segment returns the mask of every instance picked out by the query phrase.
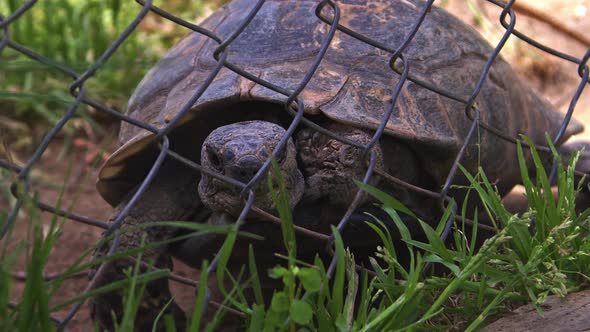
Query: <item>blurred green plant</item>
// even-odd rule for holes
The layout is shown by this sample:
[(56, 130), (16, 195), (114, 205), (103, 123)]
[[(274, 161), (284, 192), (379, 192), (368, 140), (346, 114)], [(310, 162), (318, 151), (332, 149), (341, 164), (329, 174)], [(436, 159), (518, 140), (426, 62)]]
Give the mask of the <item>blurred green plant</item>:
[[(180, 227), (199, 232), (228, 233), (219, 255), (217, 270), (218, 284), (226, 299), (210, 322), (202, 322), (207, 290), (207, 261), (203, 262), (196, 302), (188, 321), (189, 331), (198, 331), (206, 324), (205, 331), (213, 331), (227, 317), (226, 308), (230, 307), (245, 314), (244, 328), (249, 331), (388, 331), (458, 330), (475, 331), (489, 317), (509, 306), (532, 301), (542, 313), (541, 303), (551, 294), (563, 296), (588, 284), (590, 273), (590, 239), (587, 235), (590, 222), (590, 209), (579, 214), (575, 205), (575, 197), (581, 189), (581, 182), (576, 184), (574, 168), (579, 155), (575, 154), (568, 165), (558, 167), (556, 184), (560, 194), (556, 199), (551, 193), (551, 187), (541, 159), (535, 149), (526, 150), (518, 144), (518, 157), (528, 201), (528, 209), (519, 215), (506, 211), (496, 190), (481, 170), (474, 175), (462, 170), (471, 183), (470, 188), (478, 194), (485, 214), (498, 231), (479, 247), (474, 244), (478, 235), (476, 226), (468, 239), (465, 226), (458, 222), (452, 231), (451, 245), (443, 243), (440, 236), (451, 212), (450, 205), (437, 224), (431, 225), (415, 218), (414, 222), (422, 228), (427, 238), (426, 242), (417, 241), (409, 229), (408, 220), (402, 221), (398, 213), (409, 211), (402, 203), (378, 189), (361, 184), (362, 188), (378, 200), (395, 225), (394, 230), (379, 222), (370, 224), (382, 242), (370, 262), (373, 275), (355, 267), (354, 258), (347, 250), (337, 230), (332, 228), (335, 252), (338, 257), (332, 279), (328, 280), (324, 263), (318, 258), (311, 264), (296, 260), (297, 243), (283, 182), (275, 164), (267, 181), (282, 221), (282, 236), (286, 251), (285, 263), (268, 271), (269, 275), (281, 281), (283, 286), (275, 291), (269, 304), (264, 301), (255, 257), (251, 248), (245, 268), (236, 277), (225, 271), (237, 236), (246, 236), (260, 240), (257, 236), (239, 232), (236, 225), (218, 226), (180, 222), (164, 222), (148, 223), (124, 230), (134, 232), (150, 227)], [(50, 314), (75, 302), (123, 287), (127, 309), (117, 331), (132, 331), (135, 313), (144, 283), (170, 275), (170, 271), (157, 269), (139, 274), (139, 264), (128, 273), (128, 279), (121, 280), (51, 306), (48, 304), (67, 277), (106, 261), (141, 254), (145, 250), (189, 237), (195, 233), (119, 252), (111, 257), (102, 257), (87, 263), (82, 263), (92, 250), (85, 251), (59, 279), (43, 281), (43, 270), (52, 247), (60, 237), (61, 224), (54, 218), (48, 230), (42, 235), (38, 214), (34, 208), (32, 196), (25, 205), (30, 215), (32, 235), (13, 250), (0, 244), (0, 329), (51, 329)], [(10, 290), (13, 285), (11, 276), (18, 254), (27, 254), (27, 283), (20, 299), (11, 301)], [(409, 264), (402, 264), (394, 245), (404, 243), (409, 249)], [(446, 274), (431, 275), (424, 272), (427, 263), (446, 267)], [(533, 180), (527, 169), (524, 155), (531, 153), (536, 168)], [(164, 315), (167, 331), (174, 331), (173, 322)], [(245, 295), (248, 289), (254, 296), (254, 303), (248, 302)], [(477, 224), (479, 215), (476, 210), (471, 219)], [(95, 247), (100, 246), (112, 239), (102, 239)], [(0, 212), (0, 222), (7, 216)], [(530, 228), (532, 218), (535, 226)]]
[[(541, 305), (549, 295), (564, 296), (581, 288), (590, 281), (590, 239), (586, 236), (590, 222), (590, 209), (580, 214), (575, 208), (575, 198), (581, 189), (581, 183), (576, 183), (574, 170), (579, 154), (575, 154), (568, 165), (563, 166), (556, 150), (552, 147), (558, 163), (557, 186), (560, 196), (555, 198), (541, 159), (534, 147), (528, 151), (518, 144), (518, 157), (528, 200), (528, 209), (520, 214), (512, 214), (506, 210), (496, 189), (481, 170), (472, 175), (462, 169), (470, 182), (470, 188), (477, 193), (488, 218), (497, 229), (496, 234), (477, 246), (477, 226), (472, 229), (471, 238), (466, 237), (467, 229), (460, 222), (455, 225), (450, 242), (445, 244), (440, 238), (451, 211), (451, 203), (436, 225), (430, 225), (417, 218), (398, 200), (371, 186), (358, 184), (380, 202), (384, 210), (394, 222), (396, 229), (389, 229), (380, 223), (370, 225), (383, 242), (370, 261), (375, 275), (371, 276), (354, 268), (354, 258), (346, 251), (337, 231), (333, 229), (335, 251), (338, 256), (334, 277), (328, 282), (322, 261), (318, 259), (311, 265), (295, 261), (295, 242), (293, 224), (278, 177), (278, 185), (269, 184), (270, 189), (278, 187), (280, 194), (274, 198), (282, 223), (284, 244), (288, 254), (285, 265), (269, 270), (270, 276), (282, 280), (285, 288), (276, 290), (269, 305), (257, 300), (255, 304), (249, 304), (228, 293), (230, 303), (248, 316), (246, 323), (249, 331), (368, 331), (447, 330), (452, 329), (474, 331), (484, 323), (485, 319), (515, 304), (533, 302), (542, 313)], [(421, 242), (414, 239), (407, 220), (401, 221), (398, 211), (414, 216), (414, 221), (425, 233), (427, 241)], [(409, 264), (403, 265), (399, 262), (408, 260), (398, 256), (394, 244), (400, 241), (407, 246), (410, 254)], [(448, 272), (444, 274), (430, 275), (424, 272), (428, 263), (444, 266)], [(256, 274), (252, 273), (247, 283), (234, 283), (242, 294), (244, 287), (259, 288)], [(535, 180), (531, 179), (524, 158), (530, 152), (535, 166)], [(476, 210), (471, 219), (477, 224), (479, 215)], [(465, 205), (462, 210), (462, 218), (467, 217)], [(254, 258), (251, 254), (250, 265), (255, 266)], [(534, 229), (529, 225), (534, 218)]]
[[(55, 62), (66, 66), (81, 74), (95, 62), (132, 21), (143, 7), (133, 1), (109, 0), (52, 0), (38, 2), (9, 26), (11, 39)], [(3, 115), (23, 122), (30, 126), (40, 126), (44, 128), (54, 123), (62, 116), (68, 104), (73, 101), (68, 89), (72, 79), (50, 67), (32, 60), (8, 47), (0, 53), (0, 105)], [(187, 30), (154, 14), (150, 13), (115, 53), (86, 84), (89, 96), (116, 110), (123, 111), (128, 98), (145, 73), (169, 47), (173, 45)], [(218, 6), (220, 1), (205, 1), (174, 0), (170, 1), (154, 1), (154, 4), (186, 20), (196, 21), (203, 15), (205, 2), (212, 6)], [(0, 2), (0, 14), (7, 16), (26, 2), (21, 0), (6, 0)], [(89, 116), (83, 119), (100, 131)], [(65, 130), (76, 129), (69, 126)], [(78, 112), (79, 116), (87, 112)]]

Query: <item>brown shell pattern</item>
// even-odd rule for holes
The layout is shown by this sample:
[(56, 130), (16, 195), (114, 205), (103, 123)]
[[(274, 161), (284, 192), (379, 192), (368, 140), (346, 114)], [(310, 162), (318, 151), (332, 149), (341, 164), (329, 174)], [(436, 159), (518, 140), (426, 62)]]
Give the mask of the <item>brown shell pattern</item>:
[[(391, 55), (338, 31), (317, 72), (300, 96), (305, 103), (306, 113), (324, 115), (333, 120), (359, 127), (376, 128), (383, 118), (399, 76), (387, 66)], [(294, 1), (268, 0), (246, 29), (229, 47), (228, 61), (252, 74), (291, 91), (298, 85), (313, 61), (330, 27), (318, 19), (314, 12), (319, 1)], [(472, 92), (492, 49), (475, 31), (440, 8), (432, 8), (414, 39), (404, 53), (409, 62), (412, 75), (421, 80), (468, 98)], [(435, 178), (444, 178), (471, 124), (464, 111), (464, 105), (407, 81), (386, 127), (386, 134), (411, 143)], [(212, 54), (217, 43), (197, 33), (191, 33), (169, 51), (145, 77), (129, 101), (127, 115), (162, 128), (188, 101), (216, 64)], [(507, 136), (516, 137), (522, 132), (541, 144), (545, 142), (545, 131), (554, 135), (561, 123), (561, 115), (523, 83), (504, 60), (497, 58), (477, 99), (482, 121), (503, 131)], [(389, 1), (343, 0), (337, 2), (341, 12), (340, 23), (368, 37), (395, 48), (404, 41), (425, 3), (421, 1)], [(202, 120), (203, 110), (229, 102), (252, 100), (282, 101), (287, 98), (224, 68), (181, 122)], [(133, 166), (129, 163), (144, 151), (152, 135), (137, 127), (123, 123), (119, 137), (122, 147), (107, 161), (101, 173), (97, 188), (106, 197), (128, 185), (119, 186)], [(507, 163), (516, 155), (514, 146), (483, 130), (479, 154), (491, 179), (514, 169)], [(243, 20), (255, 4), (255, 0), (235, 0), (209, 17), (202, 25), (223, 38), (229, 36)], [(199, 146), (206, 134), (214, 129), (210, 121), (203, 121), (198, 126), (203, 133), (191, 143)], [(474, 145), (468, 149), (464, 164), (469, 168), (477, 163), (478, 155)], [(235, 116), (221, 109), (218, 117), (232, 123)], [(571, 123), (569, 134), (582, 130), (579, 124)], [(331, 10), (328, 6), (323, 12), (331, 18)]]

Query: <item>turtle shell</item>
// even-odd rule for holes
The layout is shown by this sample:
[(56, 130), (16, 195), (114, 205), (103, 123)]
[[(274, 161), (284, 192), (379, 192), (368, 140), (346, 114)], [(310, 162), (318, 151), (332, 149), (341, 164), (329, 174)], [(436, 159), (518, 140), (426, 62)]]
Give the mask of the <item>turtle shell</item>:
[[(304, 103), (306, 113), (353, 126), (374, 129), (379, 125), (391, 101), (392, 92), (401, 76), (388, 67), (391, 54), (341, 32), (337, 31), (318, 69), (299, 97)], [(314, 14), (318, 1), (301, 0), (297, 1), (267, 0), (247, 28), (229, 45), (227, 61), (253, 75), (290, 91), (297, 87), (314, 61), (330, 27)], [(474, 89), (492, 49), (475, 31), (442, 9), (433, 7), (404, 54), (409, 62), (411, 74), (418, 79), (468, 99)], [(384, 130), (388, 136), (406, 142), (417, 154), (430, 176), (439, 182), (443, 182), (472, 123), (465, 115), (463, 105), (407, 80)], [(127, 115), (158, 128), (164, 127), (190, 99), (217, 64), (212, 54), (219, 43), (199, 33), (190, 33), (170, 50), (144, 78), (129, 101)], [(523, 83), (504, 60), (497, 57), (476, 100), (480, 111), (482, 122), (499, 129), (508, 136), (528, 135), (533, 141), (544, 145), (546, 132), (554, 136), (561, 124), (562, 116)], [(255, 83), (224, 67), (203, 94), (177, 124), (178, 128), (192, 128), (184, 131), (175, 128), (172, 146), (186, 151), (193, 160), (198, 160), (200, 146), (207, 134), (219, 126), (248, 117), (240, 104), (249, 102), (280, 103), (286, 100), (285, 96)], [(340, 24), (394, 49), (400, 46), (413, 27), (425, 3), (413, 0), (391, 1), (341, 0), (337, 4), (341, 11)], [(113, 205), (145, 175), (155, 157), (156, 151), (151, 144), (155, 135), (134, 125), (123, 123), (119, 135), (120, 147), (107, 161), (100, 172), (97, 187), (104, 198)], [(514, 161), (516, 154), (514, 145), (484, 130), (479, 133), (479, 151), (475, 139), (468, 148), (462, 165), (474, 170), (480, 160), (491, 181), (500, 180), (503, 187), (510, 188), (518, 181), (519, 169)], [(236, 0), (212, 14), (202, 25), (223, 39), (229, 37), (244, 20), (257, 1), (251, 0)], [(582, 130), (581, 124), (575, 122), (569, 125), (568, 136)], [(328, 6), (321, 12), (328, 17), (333, 17), (333, 10)], [(273, 111), (285, 113), (281, 107), (274, 107)]]

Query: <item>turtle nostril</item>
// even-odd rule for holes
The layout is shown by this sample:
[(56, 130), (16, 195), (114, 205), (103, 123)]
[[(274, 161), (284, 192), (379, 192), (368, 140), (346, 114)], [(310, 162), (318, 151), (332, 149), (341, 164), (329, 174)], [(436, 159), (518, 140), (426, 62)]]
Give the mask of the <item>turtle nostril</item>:
[(263, 161), (259, 160), (255, 157), (251, 156), (246, 156), (241, 158), (236, 162), (232, 164), (226, 162), (225, 169), (227, 173), (226, 175), (234, 177), (236, 179), (247, 183), (256, 175), (259, 170), (263, 165)]
[(221, 172), (223, 167), (222, 162), (218, 155), (213, 151), (212, 151), (209, 149), (207, 149), (207, 151), (209, 163), (213, 168), (215, 170), (219, 172)]

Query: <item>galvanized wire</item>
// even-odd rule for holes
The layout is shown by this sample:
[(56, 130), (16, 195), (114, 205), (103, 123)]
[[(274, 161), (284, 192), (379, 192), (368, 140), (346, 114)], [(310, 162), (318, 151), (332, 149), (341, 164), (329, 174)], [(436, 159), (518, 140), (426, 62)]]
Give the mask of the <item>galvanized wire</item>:
[[(157, 175), (166, 158), (174, 159), (195, 171), (209, 175), (241, 189), (245, 205), (234, 227), (236, 231), (245, 223), (250, 213), (274, 223), (280, 223), (280, 219), (254, 206), (255, 196), (252, 188), (264, 179), (270, 168), (270, 157), (249, 182), (245, 183), (205, 168), (171, 149), (169, 134), (183, 117), (202, 96), (223, 68), (228, 69), (261, 86), (287, 97), (283, 109), (292, 119), (286, 133), (272, 153), (276, 158), (298, 126), (306, 126), (335, 139), (363, 150), (366, 158), (367, 167), (363, 182), (368, 184), (374, 173), (392, 184), (439, 201), (442, 212), (452, 200), (448, 193), (455, 180), (458, 166), (477, 129), (482, 129), (510, 143), (520, 142), (524, 147), (529, 146), (517, 137), (511, 137), (489, 123), (483, 123), (480, 118), (480, 111), (475, 101), (496, 58), (509, 37), (514, 36), (540, 50), (567, 61), (578, 64), (578, 71), (581, 81), (571, 100), (569, 107), (558, 132), (553, 139), (555, 144), (561, 143), (582, 91), (589, 82), (589, 67), (590, 49), (580, 60), (572, 55), (557, 51), (532, 39), (516, 29), (516, 15), (511, 8), (515, 0), (506, 3), (496, 0), (487, 0), (503, 9), (498, 19), (506, 30), (502, 38), (493, 49), (470, 96), (460, 95), (419, 79), (412, 74), (412, 64), (404, 55), (404, 51), (412, 42), (429, 12), (434, 0), (426, 1), (409, 33), (400, 45), (386, 45), (340, 24), (340, 10), (336, 1), (328, 0), (318, 2), (315, 12), (317, 19), (330, 26), (330, 30), (324, 36), (314, 60), (302, 79), (293, 90), (276, 85), (253, 74), (228, 61), (228, 49), (257, 15), (266, 0), (258, 0), (243, 21), (227, 38), (221, 38), (213, 32), (198, 25), (186, 21), (153, 5), (151, 1), (136, 0), (142, 8), (125, 30), (84, 73), (79, 74), (74, 70), (43, 56), (11, 39), (10, 25), (35, 5), (37, 0), (29, 0), (13, 13), (0, 13), (8, 16), (0, 16), (0, 53), (7, 47), (74, 79), (68, 89), (75, 98), (61, 118), (48, 132), (33, 154), (22, 167), (5, 160), (0, 160), (0, 167), (16, 174), (12, 192), (17, 199), (0, 230), (1, 239), (13, 224), (28, 192), (33, 192), (29, 179), (33, 168), (37, 166), (42, 155), (67, 122), (80, 112), (80, 105), (85, 104), (100, 112), (106, 113), (132, 125), (153, 133), (153, 144), (159, 148), (158, 156), (133, 196), (114, 221), (108, 223), (69, 212), (39, 201), (37, 205), (40, 210), (52, 212), (69, 219), (104, 229), (106, 237), (117, 231), (134, 205), (149, 188), (151, 182)], [(218, 44), (213, 53), (216, 63), (206, 79), (194, 88), (194, 93), (166, 126), (160, 128), (118, 112), (88, 97), (84, 83), (96, 74), (150, 11), (159, 16), (204, 36)], [(363, 145), (340, 136), (306, 118), (304, 101), (298, 97), (314, 76), (331, 44), (337, 31), (390, 54), (389, 67), (400, 76), (381, 121), (369, 143)], [(439, 192), (419, 187), (392, 176), (376, 168), (376, 156), (372, 149), (382, 136), (403, 87), (408, 80), (442, 96), (464, 104), (466, 116), (472, 123), (443, 186)], [(298, 234), (325, 242), (326, 252), (333, 255), (327, 275), (332, 274), (337, 258), (333, 249), (333, 236), (295, 225), (295, 230)], [(336, 228), (341, 232), (346, 228), (351, 215), (361, 203), (365, 193), (360, 189)], [(64, 330), (83, 303), (79, 301), (62, 320), (56, 319), (57, 326)], [(446, 223), (442, 237), (446, 239), (456, 218), (457, 203), (453, 203), (452, 212)], [(86, 291), (90, 291), (109, 265), (108, 261), (98, 267)], [(106, 256), (116, 253), (119, 240), (118, 235), (107, 250)], [(197, 287), (197, 282), (173, 275), (171, 279)], [(208, 273), (215, 271), (218, 254), (209, 267)], [(330, 17), (324, 16), (324, 8), (330, 8)], [(539, 151), (550, 151), (548, 147), (538, 146)], [(27, 192), (18, 191), (19, 184)], [(489, 226), (479, 225), (489, 230)]]

